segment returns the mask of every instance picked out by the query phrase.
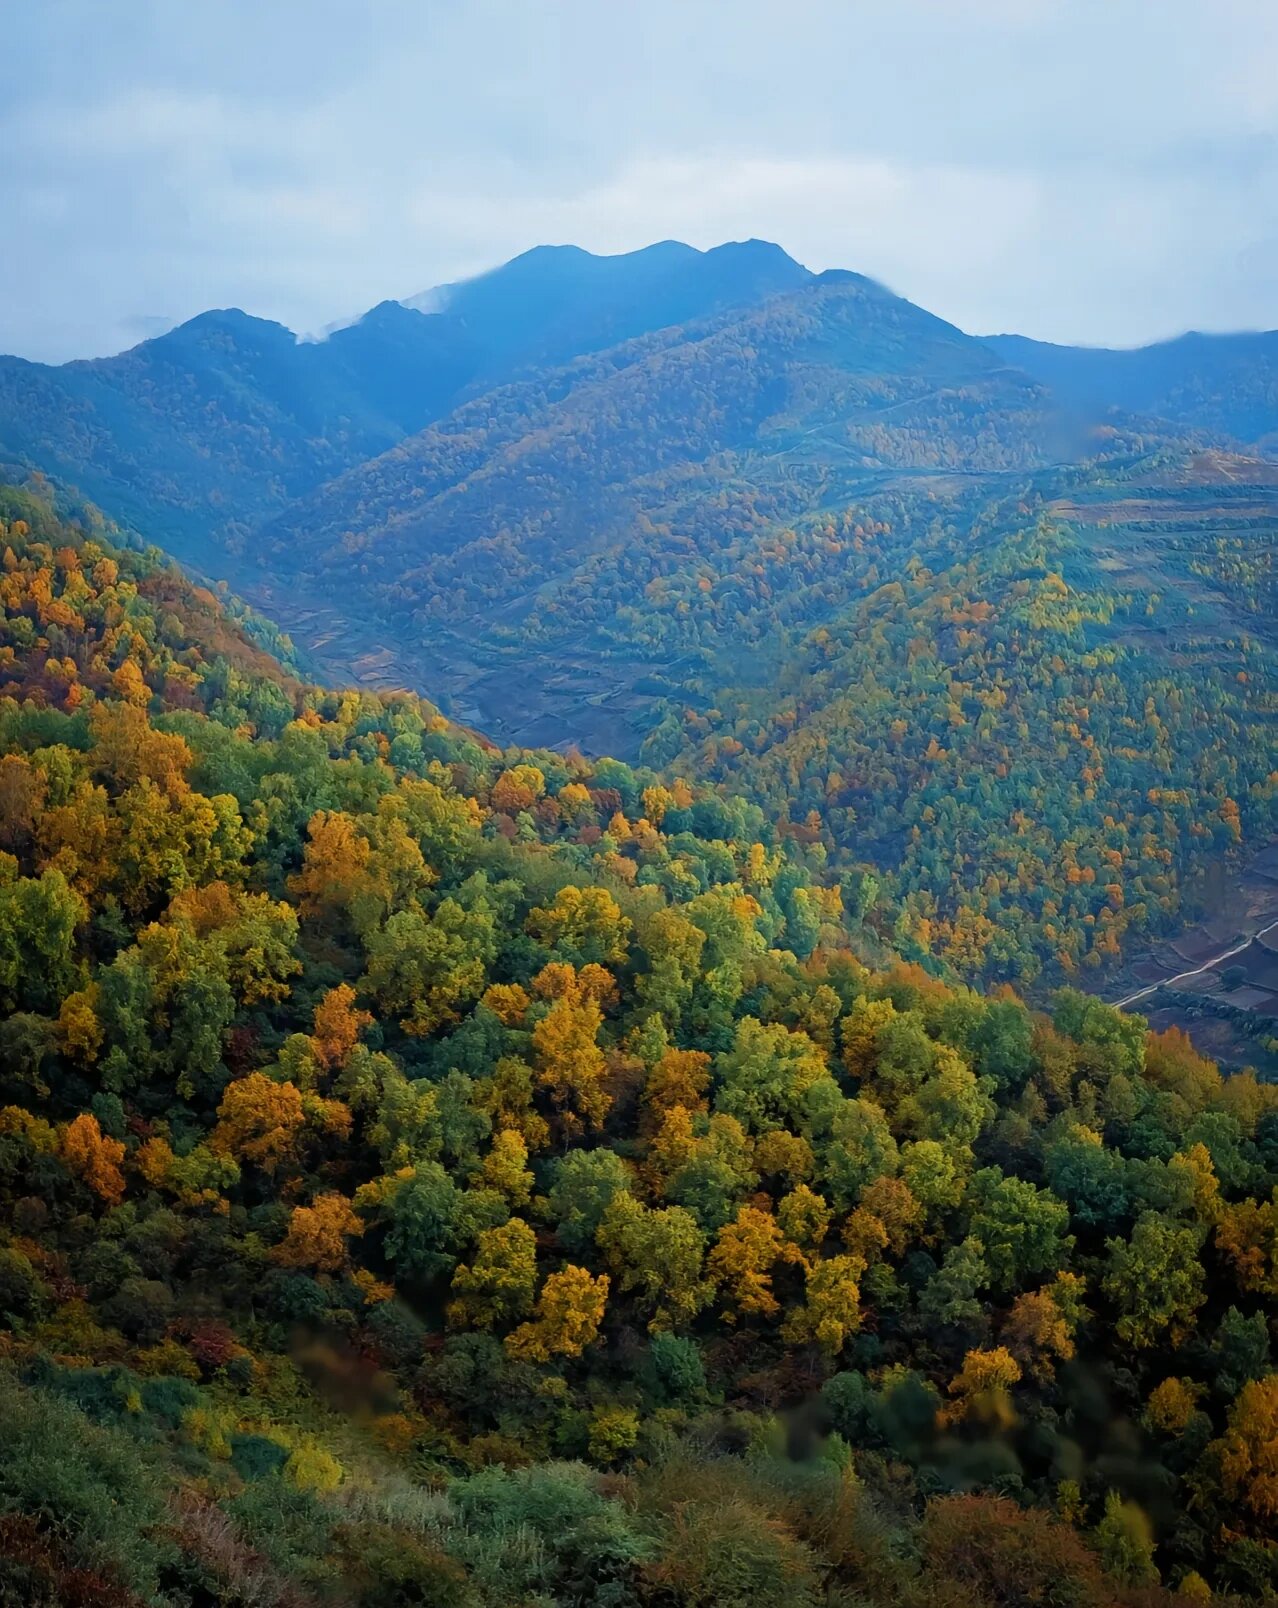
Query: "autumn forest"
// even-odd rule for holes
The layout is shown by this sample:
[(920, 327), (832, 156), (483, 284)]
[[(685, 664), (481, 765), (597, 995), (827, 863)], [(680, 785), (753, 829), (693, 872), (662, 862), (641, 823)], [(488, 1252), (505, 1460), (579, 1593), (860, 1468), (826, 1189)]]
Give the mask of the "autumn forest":
[[(1117, 404), (1092, 406), (1093, 365), (978, 341), (856, 274), (810, 275), (773, 246), (602, 259), (529, 253), (427, 313), (395, 302), (312, 344), (243, 314), (209, 314), (119, 357), (54, 368), (0, 359), (0, 1424), (0, 1603), (6, 1608), (1145, 1608), (1278, 1597), (1278, 993), (1116, 1007), (1150, 952), (1204, 921), (1260, 924), (1235, 890), (1278, 833), (1273, 555), (1278, 483), (1259, 362), (1178, 354), (1200, 380), (1126, 368)], [(1208, 1055), (1197, 1026), (1217, 1008), (1238, 1053)]]

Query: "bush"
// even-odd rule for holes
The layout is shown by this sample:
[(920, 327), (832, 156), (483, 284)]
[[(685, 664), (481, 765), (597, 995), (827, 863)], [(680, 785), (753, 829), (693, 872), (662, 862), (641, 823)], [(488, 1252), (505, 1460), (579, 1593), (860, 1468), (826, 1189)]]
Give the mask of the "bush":
[(969, 1588), (974, 1602), (1006, 1608), (1095, 1608), (1111, 1599), (1097, 1560), (1077, 1534), (1044, 1511), (1021, 1509), (1008, 1499), (965, 1495), (933, 1499), (923, 1519), (923, 1550), (929, 1570), (938, 1578)]
[(367, 1327), (386, 1365), (396, 1368), (404, 1366), (420, 1358), (427, 1328), (408, 1307), (398, 1300), (391, 1300), (375, 1305), (367, 1320)]
[(589, 1435), (589, 1448), (591, 1457), (602, 1464), (616, 1461), (633, 1449), (638, 1439), (639, 1419), (637, 1412), (632, 1409), (617, 1405), (603, 1405), (595, 1408), (590, 1418)]
[(288, 1450), (276, 1441), (261, 1435), (249, 1433), (232, 1435), (230, 1439), (232, 1465), (239, 1476), (247, 1482), (279, 1473), (289, 1459)]
[(132, 1440), (116, 1428), (94, 1423), (69, 1402), (24, 1386), (0, 1371), (0, 1421), (5, 1439), (0, 1464), (0, 1509), (18, 1510), (68, 1540), (68, 1563), (77, 1568), (107, 1572), (145, 1596), (155, 1594), (162, 1567), (175, 1556), (165, 1536), (163, 1495)]
[(699, 1348), (693, 1340), (666, 1331), (652, 1337), (649, 1347), (650, 1366), (657, 1390), (667, 1401), (686, 1404), (704, 1396), (706, 1387), (705, 1369)]
[(306, 1491), (331, 1492), (341, 1484), (344, 1472), (339, 1461), (323, 1447), (312, 1441), (307, 1441), (292, 1452), (284, 1466), (284, 1477), (298, 1489)]
[(45, 1288), (26, 1255), (10, 1247), (0, 1247), (0, 1325), (10, 1327), (39, 1316), (45, 1305)]
[(703, 1502), (692, 1500), (676, 1504), (664, 1514), (659, 1557), (644, 1571), (647, 1579), (663, 1600), (670, 1600), (685, 1608), (815, 1608), (819, 1598), (819, 1577), (815, 1556), (779, 1517), (740, 1497)]
[(163, 1335), (173, 1311), (173, 1296), (167, 1285), (152, 1279), (132, 1277), (125, 1279), (116, 1292), (102, 1303), (101, 1314), (105, 1322), (119, 1329), (138, 1344), (147, 1345), (156, 1343)]

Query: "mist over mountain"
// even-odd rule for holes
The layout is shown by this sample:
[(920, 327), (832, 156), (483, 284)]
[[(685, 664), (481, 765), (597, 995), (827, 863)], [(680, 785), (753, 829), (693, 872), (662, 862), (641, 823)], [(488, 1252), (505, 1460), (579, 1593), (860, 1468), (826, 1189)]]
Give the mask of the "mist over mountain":
[(1062, 402), (1092, 413), (1109, 408), (1163, 418), (1179, 425), (1271, 453), (1278, 449), (1274, 420), (1278, 417), (1278, 331), (1213, 334), (1190, 332), (1174, 340), (1128, 350), (1053, 345), (1014, 335), (986, 336), (986, 344), (1051, 389)]
[(477, 278), (436, 288), (406, 299), (405, 305), (427, 312), (444, 312), (474, 331), (486, 354), (487, 373), (513, 372), (524, 366), (556, 366), (582, 354), (615, 345), (656, 329), (685, 324), (726, 308), (751, 306), (772, 293), (797, 288), (814, 277), (778, 246), (761, 240), (725, 244), (704, 252), (677, 241), (665, 241), (631, 253), (600, 257), (575, 246), (540, 246)]

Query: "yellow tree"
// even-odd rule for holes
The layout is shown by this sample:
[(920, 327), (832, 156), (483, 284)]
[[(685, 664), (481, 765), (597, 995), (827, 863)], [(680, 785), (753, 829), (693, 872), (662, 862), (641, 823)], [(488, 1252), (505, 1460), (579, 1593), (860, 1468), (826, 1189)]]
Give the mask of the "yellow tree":
[(356, 1045), (362, 1029), (374, 1021), (371, 1014), (355, 1006), (355, 989), (344, 983), (328, 991), (315, 1009), (313, 1019), (313, 1037), (315, 1053), (325, 1068), (331, 1072), (342, 1068)]
[(783, 1330), (784, 1337), (793, 1344), (815, 1340), (828, 1355), (836, 1356), (861, 1325), (859, 1281), (867, 1266), (863, 1257), (848, 1252), (808, 1264), (804, 1304), (792, 1313)]
[(527, 931), (549, 948), (556, 948), (575, 963), (618, 964), (626, 961), (631, 924), (607, 889), (596, 886), (579, 887), (570, 885), (559, 890), (550, 906), (534, 908), (527, 919)]
[(603, 1319), (610, 1282), (607, 1274), (592, 1275), (588, 1270), (570, 1264), (562, 1270), (549, 1275), (544, 1284), (532, 1319), (516, 1328), (505, 1340), (505, 1348), (511, 1356), (530, 1361), (547, 1362), (554, 1356), (579, 1357), (595, 1339)]
[(1053, 1377), (1057, 1363), (1072, 1359), (1075, 1354), (1075, 1330), (1086, 1313), (1083, 1305), (1084, 1281), (1077, 1275), (1062, 1271), (1052, 1285), (1019, 1295), (1008, 1315), (1002, 1333), (1003, 1342), (1020, 1364), (1042, 1383)]
[(348, 916), (354, 902), (369, 886), (368, 864), (371, 854), (371, 844), (359, 833), (353, 816), (342, 812), (320, 810), (311, 818), (301, 870), (289, 879), (289, 889), (297, 899), (303, 916), (318, 923), (334, 923)]
[(454, 1327), (476, 1326), (486, 1328), (524, 1316), (532, 1306), (536, 1275), (536, 1241), (532, 1228), (520, 1218), (511, 1218), (506, 1224), (479, 1232), (476, 1254), (471, 1263), (458, 1265), (452, 1280), (453, 1299), (447, 1307), (448, 1322)]
[(806, 1138), (783, 1129), (769, 1129), (760, 1136), (755, 1145), (754, 1158), (756, 1169), (763, 1178), (776, 1178), (792, 1186), (811, 1177), (815, 1168), (815, 1160), (811, 1145)]
[(778, 1223), (784, 1235), (806, 1253), (815, 1253), (825, 1239), (831, 1222), (832, 1212), (825, 1198), (811, 1189), (806, 1183), (800, 1183), (780, 1200), (777, 1211)]
[(743, 1317), (772, 1317), (780, 1310), (772, 1290), (771, 1271), (780, 1260), (797, 1258), (795, 1247), (788, 1245), (772, 1214), (750, 1205), (742, 1205), (733, 1220), (720, 1229), (707, 1263), (707, 1271), (722, 1293), (727, 1321), (734, 1322)]
[(850, 1249), (870, 1259), (885, 1251), (897, 1257), (903, 1255), (910, 1241), (922, 1227), (925, 1217), (924, 1208), (902, 1180), (882, 1174), (864, 1188), (860, 1202), (844, 1227), (844, 1238)]
[(1175, 1436), (1183, 1434), (1197, 1414), (1199, 1401), (1205, 1393), (1205, 1387), (1185, 1377), (1172, 1376), (1165, 1379), (1150, 1393), (1146, 1404), (1145, 1415), (1148, 1425), (1160, 1433)]
[(59, 1154), (68, 1168), (108, 1205), (117, 1205), (124, 1198), (125, 1180), (119, 1164), (125, 1156), (125, 1144), (101, 1133), (97, 1117), (85, 1112), (72, 1120), (62, 1132), (59, 1144)]
[(693, 1114), (707, 1110), (706, 1094), (710, 1080), (710, 1056), (704, 1052), (671, 1048), (664, 1051), (649, 1071), (642, 1094), (642, 1101), (645, 1112), (645, 1126), (659, 1127), (666, 1112), (675, 1107), (681, 1107)]
[(520, 1059), (508, 1056), (499, 1059), (490, 1076), (475, 1085), (474, 1102), (489, 1114), (496, 1128), (514, 1130), (521, 1136), (529, 1152), (543, 1150), (549, 1142), (550, 1132), (548, 1121), (534, 1108), (535, 1080), (533, 1069)]
[(539, 768), (530, 764), (521, 764), (512, 767), (503, 772), (494, 783), (491, 794), (491, 802), (494, 809), (510, 814), (531, 810), (545, 792), (545, 776)]
[(1259, 1202), (1249, 1198), (1239, 1202), (1222, 1205), (1215, 1228), (1215, 1244), (1244, 1292), (1273, 1294), (1278, 1290), (1278, 1205), (1273, 1201)]
[(1249, 1509), (1254, 1518), (1267, 1528), (1278, 1519), (1278, 1375), (1271, 1375), (1245, 1384), (1229, 1412), (1225, 1435), (1215, 1444), (1224, 1490), (1229, 1497)]
[(531, 1195), (533, 1177), (527, 1166), (528, 1147), (520, 1132), (513, 1128), (503, 1128), (494, 1135), (490, 1149), (482, 1164), (479, 1181), (483, 1186), (498, 1192), (514, 1207), (526, 1205)]
[(560, 1129), (565, 1137), (574, 1138), (601, 1126), (612, 1102), (605, 1086), (606, 1060), (596, 1040), (603, 1019), (599, 1000), (612, 990), (612, 979), (600, 966), (590, 965), (577, 972), (571, 967), (557, 964), (546, 967), (534, 982), (539, 991), (553, 997), (549, 1012), (536, 1023), (531, 1038), (539, 1085), (547, 1090), (556, 1108)]
[(970, 1416), (1001, 1427), (1008, 1427), (1015, 1419), (1009, 1391), (1022, 1378), (1020, 1365), (1005, 1346), (989, 1349), (974, 1349), (967, 1352), (961, 1371), (950, 1381), (949, 1388), (953, 1401), (943, 1408), (939, 1416), (941, 1423), (955, 1424)]
[(274, 1252), (276, 1260), (286, 1267), (314, 1269), (323, 1272), (336, 1272), (346, 1266), (348, 1255), (347, 1239), (363, 1233), (364, 1223), (353, 1211), (351, 1201), (340, 1193), (330, 1192), (318, 1196), (311, 1206), (293, 1208), (286, 1236)]
[(297, 1142), (306, 1119), (302, 1092), (292, 1083), (277, 1083), (262, 1073), (255, 1071), (229, 1084), (218, 1107), (218, 1121), (209, 1141), (214, 1153), (232, 1156), (259, 1166), (267, 1173), (274, 1173), (282, 1163), (295, 1155)]

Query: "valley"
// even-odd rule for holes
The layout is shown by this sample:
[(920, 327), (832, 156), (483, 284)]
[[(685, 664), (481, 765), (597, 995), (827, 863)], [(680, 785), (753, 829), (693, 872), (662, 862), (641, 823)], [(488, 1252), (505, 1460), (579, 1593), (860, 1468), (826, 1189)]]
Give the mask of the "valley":
[[(594, 656), (588, 647), (557, 646), (552, 656), (485, 642), (479, 634), (441, 624), (428, 631), (405, 630), (391, 618), (354, 619), (326, 598), (309, 599), (293, 584), (281, 592), (268, 585), (244, 586), (240, 594), (287, 633), (318, 677), (375, 691), (411, 690), (431, 697), (450, 717), (506, 745), (579, 751), (587, 755), (636, 759), (644, 736), (643, 716), (656, 695), (639, 690), (657, 667), (645, 660)], [(658, 667), (669, 681), (683, 668), (676, 662)]]
[(1032, 3), (566, 5), (16, 0), (3, 8), (0, 306), (0, 1608), (1278, 1608), (1278, 7)]
[[(534, 251), (481, 278), (376, 310), (317, 344), (291, 347), (286, 332), (239, 314), (210, 315), (118, 359), (43, 373), (11, 366), (0, 374), (0, 456), (37, 450), (204, 575), (223, 580), (293, 638), (312, 674), (372, 691), (413, 689), (492, 742), (635, 761), (720, 786), (820, 846), (851, 888), (874, 875), (891, 910), (891, 942), (963, 976), (1044, 990), (1072, 977), (1108, 995), (1125, 961), (1207, 913), (1203, 892), (1275, 831), (1278, 461), (1263, 455), (1272, 342), (1207, 338), (1094, 359), (1002, 339), (984, 344), (855, 273), (810, 274), (774, 247), (752, 241), (703, 253), (670, 244), (614, 259), (561, 249)], [(58, 387), (91, 387), (94, 433), (55, 435), (41, 423)], [(237, 427), (218, 431), (206, 511), (184, 457), (229, 409)], [(173, 464), (169, 482), (140, 472), (144, 456)]]
[[(1227, 1591), (1271, 1551), (1269, 1511), (1229, 1456), (1267, 1407), (1278, 1087), (1220, 1070), (1187, 1040), (1068, 986), (1037, 1010), (1007, 987), (980, 993), (921, 963), (906, 904), (835, 863), (820, 834), (707, 779), (480, 740), (411, 694), (315, 685), (264, 651), (259, 623), (39, 481), (0, 489), (0, 1168), (0, 1588), (16, 1602), (109, 1608), (407, 1608), (579, 1602), (603, 1578), (612, 1608), (715, 1608), (743, 1577), (780, 1582), (774, 1608), (831, 1608), (827, 1584), (873, 1577), (881, 1608), (1007, 1608), (1003, 1591), (945, 1593), (975, 1545), (1013, 1556), (1026, 1601), (1070, 1600), (1079, 1608), (1178, 1608), (1190, 1573)], [(1030, 620), (1051, 656), (1095, 601), (1049, 566), (1057, 533), (994, 524), (979, 567), (1013, 640)], [(1259, 937), (1245, 977), (1220, 976), (1221, 993), (1249, 1001), (1278, 963)], [(957, 573), (934, 586), (979, 649), (989, 617), (962, 604)], [(1133, 1554), (1118, 1504), (1139, 1515), (1140, 1594), (1122, 1586)], [(1184, 1396), (1198, 1417), (1192, 1442), (1174, 1409)], [(1277, 890), (1271, 852), (1253, 874)]]
[[(877, 1608), (1003, 1608), (1009, 1555), (1021, 1602), (1138, 1608), (1256, 1596), (1278, 1565), (1246, 1450), (1274, 1406), (1269, 1329), (1278, 1156), (1278, 463), (1257, 439), (1215, 436), (1220, 353), (1202, 368), (1204, 418), (1150, 416), (1067, 404), (1000, 353), (856, 275), (815, 275), (757, 245), (612, 260), (539, 252), (417, 307), (384, 307), (306, 352), (241, 315), (209, 317), (85, 374), (0, 365), (0, 455), (21, 483), (0, 488), (0, 1406), (0, 1580), (47, 1581), (50, 1608), (100, 1569), (113, 1608), (564, 1604), (829, 1607), (844, 1585)], [(1253, 361), (1224, 388), (1239, 429), (1260, 381)], [(950, 1587), (977, 1547), (992, 1585)]]

